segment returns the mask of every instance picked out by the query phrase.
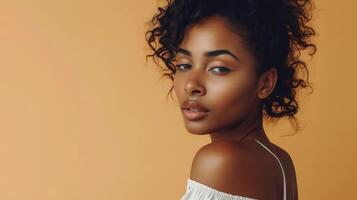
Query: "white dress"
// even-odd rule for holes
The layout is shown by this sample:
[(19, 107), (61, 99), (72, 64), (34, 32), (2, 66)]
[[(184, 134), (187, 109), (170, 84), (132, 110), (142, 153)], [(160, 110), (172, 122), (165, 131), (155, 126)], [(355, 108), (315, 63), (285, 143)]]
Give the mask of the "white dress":
[[(223, 192), (210, 187), (201, 183), (195, 181), (188, 178), (187, 181), (186, 190), (180, 200), (255, 200), (252, 198), (235, 195)], [(282, 170), (284, 184), (283, 187), (283, 200), (286, 200), (286, 183), (284, 170), (280, 160), (279, 159), (273, 152), (259, 141), (255, 139), (255, 140), (274, 156), (278, 161)]]

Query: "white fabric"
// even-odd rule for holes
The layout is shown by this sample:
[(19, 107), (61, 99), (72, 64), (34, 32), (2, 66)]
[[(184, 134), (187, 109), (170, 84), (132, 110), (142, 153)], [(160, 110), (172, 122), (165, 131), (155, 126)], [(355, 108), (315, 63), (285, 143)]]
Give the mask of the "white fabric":
[[(195, 181), (188, 178), (187, 181), (186, 190), (180, 200), (255, 200), (252, 198), (229, 194), (215, 189), (201, 183)], [(267, 147), (257, 140), (256, 141), (260, 144), (274, 156), (278, 161), (282, 170), (284, 182), (283, 199), (286, 200), (286, 186), (285, 175), (284, 170), (280, 161), (276, 155), (270, 151)]]
[(181, 198), (181, 200), (254, 200), (256, 199), (235, 195), (229, 194), (212, 188), (188, 178), (187, 181), (187, 185), (186, 192)]

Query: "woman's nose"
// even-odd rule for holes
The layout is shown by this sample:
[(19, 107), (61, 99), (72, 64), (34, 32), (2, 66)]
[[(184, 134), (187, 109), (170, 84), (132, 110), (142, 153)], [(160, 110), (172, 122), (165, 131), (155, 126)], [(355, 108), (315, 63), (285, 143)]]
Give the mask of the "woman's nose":
[(194, 70), (191, 70), (189, 75), (188, 78), (185, 83), (185, 90), (187, 94), (191, 96), (198, 95), (204, 95), (206, 91), (203, 82), (203, 75), (199, 72), (194, 72)]

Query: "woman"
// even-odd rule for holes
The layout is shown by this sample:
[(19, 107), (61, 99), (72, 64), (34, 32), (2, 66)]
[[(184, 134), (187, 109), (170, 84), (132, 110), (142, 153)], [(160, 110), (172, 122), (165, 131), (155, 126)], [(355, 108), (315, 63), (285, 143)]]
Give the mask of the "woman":
[(294, 200), (298, 198), (296, 175), (292, 160), (287, 152), (270, 142), (263, 128), (263, 119), (268, 120), (286, 117), (296, 124), (295, 114), (298, 110), (296, 94), (298, 88), (312, 87), (302, 78), (297, 76), (300, 68), (308, 71), (306, 63), (300, 59), (301, 51), (310, 47), (313, 51), (309, 55), (316, 53), (316, 46), (309, 40), (316, 32), (306, 24), (311, 18), (309, 10), (313, 4), (308, 0), (272, 0), (268, 1), (256, 0), (169, 0), (165, 8), (159, 7), (159, 12), (150, 21), (155, 27), (146, 32), (146, 39), (153, 52), (152, 56), (156, 64), (160, 66), (155, 58), (161, 59), (165, 64), (163, 75), (171, 79), (173, 83), (169, 93), (174, 89), (183, 116), (186, 129), (192, 134), (201, 135), (209, 134), (212, 142), (200, 148), (194, 157), (191, 168), (190, 176), (187, 180), (187, 188), (180, 200), (253, 199), (271, 200), (284, 199)]

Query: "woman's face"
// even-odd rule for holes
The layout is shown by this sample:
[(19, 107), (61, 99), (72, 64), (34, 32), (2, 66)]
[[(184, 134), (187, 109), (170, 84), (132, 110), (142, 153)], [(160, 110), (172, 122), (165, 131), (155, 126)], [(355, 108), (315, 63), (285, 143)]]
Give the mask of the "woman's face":
[(185, 100), (194, 100), (198, 102), (209, 110), (201, 119), (192, 119), (186, 118), (183, 110), (181, 109), (184, 119), (186, 129), (191, 133), (196, 134), (221, 133), (228, 133), (246, 126), (251, 122), (257, 120), (259, 100), (257, 96), (256, 85), (257, 77), (255, 73), (255, 59), (243, 45), (242, 37), (231, 31), (221, 17), (213, 16), (198, 24), (193, 25), (186, 33), (185, 37), (179, 47), (180, 49), (175, 58), (176, 71), (173, 84), (175, 93), (181, 108)]

